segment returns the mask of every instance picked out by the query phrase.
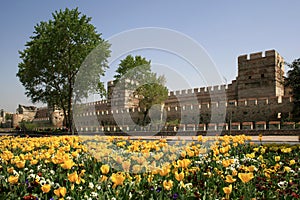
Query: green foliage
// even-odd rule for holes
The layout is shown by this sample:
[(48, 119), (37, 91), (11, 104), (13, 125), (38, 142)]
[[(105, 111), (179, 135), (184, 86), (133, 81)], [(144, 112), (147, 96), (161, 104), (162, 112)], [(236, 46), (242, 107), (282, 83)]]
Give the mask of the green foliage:
[[(57, 106), (63, 109), (67, 125), (67, 127), (72, 128), (72, 97), (74, 93), (74, 85), (75, 79), (81, 65), (90, 52), (96, 47), (100, 45), (102, 52), (98, 59), (90, 60), (87, 64), (91, 64), (90, 68), (86, 72), (85, 76), (90, 78), (85, 82), (90, 85), (84, 92), (78, 93), (81, 96), (86, 96), (90, 89), (95, 89), (99, 82), (100, 76), (104, 75), (105, 70), (107, 67), (107, 58), (110, 53), (109, 49), (110, 45), (101, 38), (101, 34), (97, 33), (95, 27), (90, 23), (91, 19), (85, 15), (81, 15), (77, 8), (72, 10), (67, 9), (58, 11), (52, 14), (53, 19), (46, 22), (41, 22), (34, 27), (34, 34), (26, 44), (24, 50), (19, 52), (22, 61), (18, 66), (19, 68), (17, 76), (26, 89), (26, 94), (34, 102), (41, 102), (46, 103), (50, 106)], [(102, 90), (103, 88), (100, 83), (98, 89)]]
[(142, 125), (146, 124), (148, 120), (146, 119), (149, 111), (152, 106), (157, 105), (163, 105), (163, 102), (167, 99), (168, 95), (168, 90), (165, 86), (166, 81), (164, 76), (159, 76), (155, 73), (151, 71), (151, 61), (147, 61), (146, 58), (139, 56), (132, 57), (134, 56), (129, 55), (124, 59), (120, 61), (119, 67), (116, 71), (117, 74), (113, 77), (118, 81), (127, 81), (129, 78), (130, 82), (126, 82), (126, 89), (132, 90), (130, 89), (135, 88), (133, 94), (133, 95), (138, 97), (139, 103), (139, 107), (145, 108), (144, 116), (142, 120), (138, 120)]
[(179, 125), (180, 124), (180, 120), (178, 119), (174, 119), (176, 120), (172, 120), (167, 122), (169, 126), (170, 125)]
[[(125, 59), (121, 60), (119, 66), (116, 71), (117, 74), (114, 77), (116, 81), (118, 81), (123, 77), (126, 75), (126, 77), (129, 77), (135, 80), (138, 80), (151, 73), (151, 61), (147, 61), (146, 58), (144, 58), (140, 56), (136, 56), (134, 57), (130, 55), (128, 55)], [(138, 70), (137, 69), (136, 71), (137, 67), (139, 67)]]
[(295, 60), (290, 64), (287, 63), (287, 65), (290, 69), (287, 74), (288, 76), (286, 80), (286, 85), (291, 87), (292, 89), (294, 101), (293, 118), (295, 120), (300, 120), (300, 58), (299, 58)]
[(36, 129), (37, 127), (38, 129), (38, 125), (34, 123), (30, 122), (22, 121), (21, 123), (20, 121), (20, 126), (22, 130), (24, 130), (31, 131)]
[(5, 117), (6, 122), (8, 120), (12, 120), (12, 114), (6, 114)]

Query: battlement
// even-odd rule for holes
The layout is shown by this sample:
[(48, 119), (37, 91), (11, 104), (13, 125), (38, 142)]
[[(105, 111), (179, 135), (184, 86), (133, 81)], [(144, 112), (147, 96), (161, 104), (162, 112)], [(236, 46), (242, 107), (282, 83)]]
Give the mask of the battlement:
[(263, 58), (271, 57), (275, 57), (277, 54), (278, 53), (274, 50), (270, 50), (263, 52), (259, 52), (248, 54), (238, 56), (238, 62), (241, 62), (253, 60)]
[(209, 93), (214, 93), (223, 91), (223, 92), (227, 90), (232, 84), (228, 85), (220, 85), (204, 87), (190, 89), (186, 89), (173, 91), (169, 91), (168, 93), (168, 97), (176, 96), (180, 97), (181, 96), (188, 96), (194, 94), (198, 94), (209, 95)]

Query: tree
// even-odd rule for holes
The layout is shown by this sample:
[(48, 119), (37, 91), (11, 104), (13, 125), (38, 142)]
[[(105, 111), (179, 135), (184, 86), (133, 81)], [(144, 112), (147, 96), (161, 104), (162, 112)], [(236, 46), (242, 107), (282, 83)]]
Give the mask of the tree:
[[(103, 76), (107, 67), (107, 59), (110, 54), (108, 42), (103, 40), (92, 24), (90, 24), (91, 18), (81, 14), (77, 8), (72, 10), (67, 9), (58, 11), (52, 14), (53, 19), (46, 22), (41, 22), (34, 27), (34, 35), (30, 37), (30, 41), (26, 43), (26, 49), (19, 52), (22, 62), (18, 64), (19, 69), (17, 75), (26, 90), (25, 94), (30, 97), (33, 103), (40, 102), (45, 103), (52, 107), (56, 106), (63, 110), (67, 128), (72, 131), (73, 130), (72, 113), (72, 98), (74, 94), (74, 82), (81, 66), (85, 59), (93, 49), (97, 48), (102, 50), (101, 54), (94, 60), (89, 69), (85, 74), (88, 78), (87, 83), (97, 83), (95, 88), (95, 84), (89, 84), (88, 89), (97, 89), (102, 93), (103, 85), (100, 81), (100, 76)], [(88, 90), (79, 94), (82, 96), (87, 96)]]
[(159, 76), (155, 73), (151, 71), (151, 61), (147, 61), (146, 58), (139, 56), (132, 57), (134, 56), (129, 55), (125, 59), (121, 60), (120, 64), (116, 71), (117, 74), (114, 77), (116, 82), (121, 81), (130, 80), (135, 82), (127, 82), (129, 83), (133, 83), (133, 85), (126, 85), (126, 89), (136, 88), (133, 93), (134, 96), (138, 96), (139, 103), (139, 107), (143, 108), (145, 110), (144, 113), (143, 118), (140, 122), (141, 125), (146, 125), (148, 122), (147, 117), (152, 106), (157, 105), (161, 105), (161, 110), (163, 107), (163, 102), (167, 99), (168, 95), (168, 89), (164, 86), (166, 81), (164, 76)]
[(287, 72), (286, 85), (291, 87), (292, 91), (294, 107), (292, 112), (294, 121), (295, 120), (300, 120), (300, 58), (299, 58), (295, 60), (291, 63), (292, 64), (286, 63), (290, 70)]

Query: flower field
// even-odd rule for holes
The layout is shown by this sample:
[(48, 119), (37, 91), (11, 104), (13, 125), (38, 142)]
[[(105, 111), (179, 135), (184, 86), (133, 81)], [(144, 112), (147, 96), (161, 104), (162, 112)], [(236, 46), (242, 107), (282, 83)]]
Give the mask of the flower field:
[(227, 136), (210, 138), (199, 136), (190, 141), (177, 140), (169, 142), (165, 139), (153, 140), (132, 139), (125, 137), (85, 137), (71, 136), (28, 138), (5, 136), (0, 137), (0, 199), (49, 199), (53, 200), (60, 199), (176, 199), (252, 199), (300, 199), (300, 168), (299, 159), (300, 145), (270, 145), (254, 144), (248, 136), (241, 135), (239, 136)]

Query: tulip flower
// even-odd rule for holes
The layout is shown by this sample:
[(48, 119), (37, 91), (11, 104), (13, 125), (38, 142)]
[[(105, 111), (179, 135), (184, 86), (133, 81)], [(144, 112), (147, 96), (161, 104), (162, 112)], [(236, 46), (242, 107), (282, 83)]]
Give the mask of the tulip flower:
[(41, 188), (43, 192), (44, 193), (48, 193), (51, 189), (51, 185), (47, 184), (46, 184), (41, 187)]
[(248, 182), (252, 179), (254, 178), (253, 173), (239, 173), (238, 176), (241, 180), (243, 183), (247, 183)]
[(119, 173), (121, 172), (117, 173), (114, 173), (112, 174), (111, 179), (114, 184), (112, 187), (112, 188), (116, 188), (116, 186), (121, 185), (122, 185), (125, 179), (125, 175), (124, 177), (123, 173)]
[(164, 180), (163, 183), (163, 187), (167, 190), (171, 190), (173, 186), (173, 181), (171, 180), (166, 181), (168, 180)]
[(100, 169), (103, 175), (104, 174), (108, 174), (110, 169), (109, 165), (105, 164), (106, 165), (102, 165)]
[(8, 181), (9, 183), (13, 185), (14, 184), (18, 183), (19, 177), (20, 176), (9, 176)]

